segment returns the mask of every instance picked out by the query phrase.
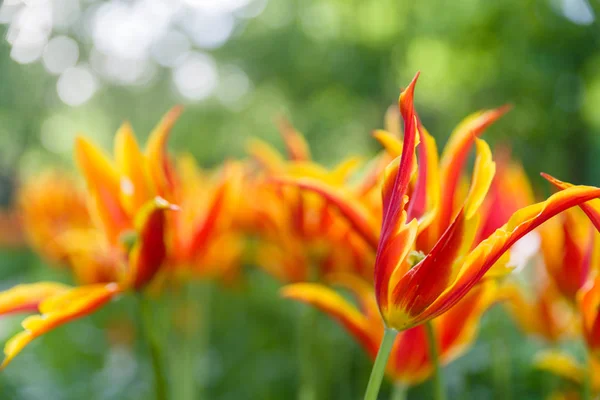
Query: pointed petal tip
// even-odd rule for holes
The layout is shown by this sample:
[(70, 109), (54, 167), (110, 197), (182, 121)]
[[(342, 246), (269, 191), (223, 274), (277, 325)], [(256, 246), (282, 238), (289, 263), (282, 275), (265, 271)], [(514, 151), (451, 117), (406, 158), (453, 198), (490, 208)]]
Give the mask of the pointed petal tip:
[(177, 205), (173, 204), (169, 202), (165, 199), (159, 196), (156, 196), (154, 200), (155, 204), (157, 208), (162, 209), (176, 211), (180, 211), (181, 208)]
[(571, 185), (567, 183), (560, 180), (556, 178), (551, 175), (541, 171), (540, 175), (558, 189), (560, 190), (564, 190), (564, 189), (569, 187)]

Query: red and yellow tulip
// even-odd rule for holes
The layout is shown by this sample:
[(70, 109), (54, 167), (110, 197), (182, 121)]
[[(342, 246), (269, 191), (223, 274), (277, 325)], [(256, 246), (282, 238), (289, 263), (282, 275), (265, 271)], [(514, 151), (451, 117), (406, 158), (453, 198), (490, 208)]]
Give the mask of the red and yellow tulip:
[[(163, 119), (151, 136), (146, 153), (141, 153), (129, 124), (124, 124), (117, 133), (115, 140), (115, 162), (112, 161), (86, 139), (78, 138), (76, 145), (76, 160), (86, 182), (90, 214), (96, 225), (63, 233), (70, 234), (67, 255), (76, 268), (96, 270), (100, 264), (107, 268), (93, 277), (98, 281), (78, 287), (70, 287), (46, 282), (17, 286), (0, 294), (3, 313), (36, 309), (41, 313), (23, 320), (24, 332), (18, 334), (8, 341), (5, 347), (4, 367), (33, 339), (63, 324), (94, 312), (120, 293), (129, 290), (141, 290), (154, 278), (166, 258), (167, 248), (164, 238), (166, 226), (166, 210), (173, 208), (163, 197), (169, 197), (172, 178), (165, 152), (165, 138), (179, 112), (176, 108)], [(58, 204), (57, 218), (68, 216), (70, 211), (77, 212), (77, 208), (69, 209), (66, 205)], [(96, 253), (107, 257), (99, 264), (95, 258)], [(48, 232), (58, 229), (50, 224)], [(67, 201), (69, 196), (64, 196), (61, 201)], [(77, 199), (75, 191), (70, 196)]]
[[(375, 263), (375, 293), (381, 314), (388, 327), (402, 331), (421, 324), (446, 312), (470, 291), (495, 264), (499, 272), (505, 268), (508, 258), (506, 254), (517, 241), (547, 220), (568, 208), (578, 205), (600, 196), (600, 188), (579, 186), (566, 189), (541, 202), (523, 208), (514, 213), (506, 223), (477, 243), (477, 233), (480, 226), (480, 210), (494, 176), (495, 167), (490, 150), (486, 143), (475, 136), (503, 113), (503, 109), (479, 113), (469, 118), (458, 127), (442, 155), (439, 175), (430, 169), (437, 157), (433, 143), (420, 123), (412, 104), (416, 78), (400, 96), (400, 109), (405, 125), (401, 155), (387, 167), (382, 184), (382, 226), (380, 234), (365, 228), (364, 207), (341, 191), (305, 179), (297, 181), (296, 185), (306, 190), (316, 192), (337, 206), (339, 212), (351, 221), (352, 225), (367, 243), (377, 242), (377, 257)], [(473, 142), (478, 149), (470, 189), (463, 196), (458, 185), (460, 173)], [(419, 153), (420, 168), (417, 168), (415, 149), (420, 140), (422, 149)], [(436, 206), (438, 197), (443, 200)]]

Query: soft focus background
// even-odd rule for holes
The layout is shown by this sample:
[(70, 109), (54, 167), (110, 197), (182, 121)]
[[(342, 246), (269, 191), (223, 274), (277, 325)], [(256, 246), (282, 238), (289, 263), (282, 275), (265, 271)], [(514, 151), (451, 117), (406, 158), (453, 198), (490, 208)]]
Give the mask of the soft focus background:
[[(181, 102), (187, 109), (173, 131), (171, 145), (174, 151), (189, 151), (208, 167), (228, 157), (243, 157), (247, 139), (256, 136), (283, 147), (273, 120), (284, 114), (306, 135), (316, 160), (330, 166), (349, 154), (373, 155), (379, 147), (369, 134), (372, 129), (382, 127), (384, 112), (418, 69), (422, 72), (416, 96), (417, 107), (424, 122), (439, 143), (444, 143), (452, 128), (470, 112), (509, 103), (515, 108), (484, 135), (490, 143), (510, 143), (514, 156), (521, 159), (541, 194), (549, 191), (537, 174), (542, 170), (566, 180), (599, 185), (600, 135), (600, 7), (586, 0), (424, 1), (364, 0), (5, 0), (0, 9), (0, 206), (10, 208), (15, 186), (22, 178), (53, 164), (71, 168), (74, 137), (82, 132), (109, 149), (116, 128), (124, 120), (131, 121), (141, 141), (168, 108)], [(244, 282), (225, 288), (210, 285), (203, 321), (210, 327), (208, 351), (189, 362), (193, 377), (203, 377), (206, 399), (293, 399), (299, 385), (294, 336), (299, 305), (278, 300), (277, 283), (257, 270), (247, 269)], [(27, 349), (0, 377), (0, 399), (140, 399), (148, 391), (149, 364), (137, 360), (126, 323), (128, 302), (124, 302), (49, 334)], [(502, 398), (543, 398), (559, 384), (547, 375), (532, 369), (530, 360), (541, 344), (523, 338), (509, 322), (499, 327), (488, 317), (476, 347), (446, 370), (450, 398), (491, 398), (491, 382), (496, 374), (511, 373), (511, 384)], [(323, 398), (360, 398), (371, 366), (358, 347), (336, 324), (322, 317), (318, 328), (324, 337), (321, 364)], [(48, 269), (29, 251), (19, 248), (0, 249), (1, 288), (43, 277), (64, 278), (59, 271)], [(493, 371), (488, 362), (496, 347), (485, 332), (504, 328), (510, 368)], [(21, 317), (0, 319), (0, 340), (14, 334)], [(419, 398), (429, 393), (425, 384), (409, 393)]]

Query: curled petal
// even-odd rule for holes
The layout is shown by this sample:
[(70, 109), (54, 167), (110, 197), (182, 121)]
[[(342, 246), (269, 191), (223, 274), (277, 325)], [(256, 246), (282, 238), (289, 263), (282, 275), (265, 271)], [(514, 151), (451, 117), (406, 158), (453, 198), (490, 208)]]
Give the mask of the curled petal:
[(374, 358), (377, 353), (383, 329), (372, 329), (372, 325), (366, 316), (362, 314), (339, 294), (323, 285), (310, 283), (299, 283), (286, 286), (281, 290), (281, 295), (286, 298), (294, 299), (314, 306), (336, 319), (347, 329), (366, 350), (370, 356)]
[(43, 301), (39, 306), (41, 314), (26, 318), (22, 324), (24, 331), (11, 338), (4, 347), (5, 358), (0, 368), (5, 368), (15, 356), (23, 350), (26, 345), (36, 338), (59, 326), (92, 313), (104, 305), (120, 292), (121, 288), (117, 284), (108, 284), (83, 286), (64, 291)]
[(47, 298), (63, 292), (70, 287), (59, 283), (49, 282), (41, 282), (30, 284), (21, 284), (0, 293), (0, 315), (10, 314), (11, 313), (37, 311), (39, 304)]
[[(594, 199), (580, 206), (599, 232), (600, 232), (600, 199)], [(565, 182), (561, 181), (555, 178), (550, 175), (545, 173), (541, 173), (541, 175), (556, 187), (561, 190), (564, 190), (575, 185)]]

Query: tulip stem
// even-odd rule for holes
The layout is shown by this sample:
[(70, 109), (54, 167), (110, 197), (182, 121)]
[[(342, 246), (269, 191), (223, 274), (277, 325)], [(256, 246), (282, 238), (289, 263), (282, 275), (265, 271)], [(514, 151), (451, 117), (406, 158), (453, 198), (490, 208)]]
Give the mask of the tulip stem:
[(407, 389), (405, 385), (401, 383), (396, 383), (393, 390), (391, 399), (394, 400), (405, 400), (407, 396)]
[(442, 372), (440, 364), (438, 346), (438, 341), (431, 321), (428, 321), (425, 325), (429, 346), (430, 358), (434, 368), (434, 374), (433, 378), (434, 382), (434, 400), (446, 400)]
[(316, 371), (317, 366), (315, 363), (315, 338), (316, 320), (317, 316), (316, 311), (309, 307), (303, 307), (302, 314), (300, 320), (300, 331), (299, 339), (300, 365), (301, 383), (298, 395), (298, 400), (317, 400), (318, 396), (318, 385)]
[(378, 352), (372, 370), (365, 394), (364, 400), (376, 400), (380, 389), (389, 356), (398, 332), (395, 330), (387, 327), (384, 331), (384, 335)]
[(139, 298), (140, 326), (142, 334), (145, 338), (149, 350), (154, 377), (154, 390), (156, 400), (167, 400), (167, 390), (164, 371), (163, 371), (161, 358), (160, 345), (154, 333), (151, 321), (153, 314), (149, 301), (140, 294)]

